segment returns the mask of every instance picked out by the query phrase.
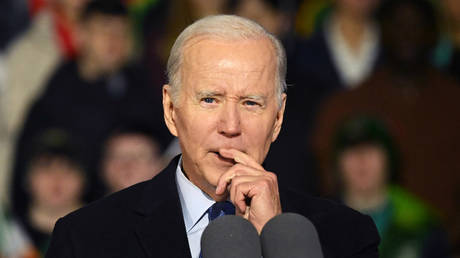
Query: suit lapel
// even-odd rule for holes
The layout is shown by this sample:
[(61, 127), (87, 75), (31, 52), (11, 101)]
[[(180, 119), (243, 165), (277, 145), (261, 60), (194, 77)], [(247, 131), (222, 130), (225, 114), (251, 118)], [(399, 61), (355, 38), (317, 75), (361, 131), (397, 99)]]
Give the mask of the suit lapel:
[(136, 233), (139, 240), (148, 257), (191, 257), (190, 250), (187, 237), (175, 179), (175, 172), (179, 158), (177, 157), (168, 165), (169, 166), (153, 179), (149, 183), (136, 210), (143, 218), (136, 228)]

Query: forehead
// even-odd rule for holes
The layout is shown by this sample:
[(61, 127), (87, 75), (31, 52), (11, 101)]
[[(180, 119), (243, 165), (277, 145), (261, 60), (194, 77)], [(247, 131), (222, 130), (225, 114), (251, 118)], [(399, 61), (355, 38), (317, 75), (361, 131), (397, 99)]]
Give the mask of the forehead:
[(103, 29), (104, 31), (125, 30), (129, 28), (129, 22), (127, 17), (116, 15), (104, 14), (100, 13), (96, 13), (91, 15), (88, 19), (83, 22), (83, 25), (86, 25), (86, 28), (93, 29)]
[(153, 148), (156, 147), (156, 143), (154, 139), (148, 137), (148, 136), (138, 133), (133, 133), (126, 133), (118, 135), (113, 136), (109, 141), (107, 146), (109, 150), (118, 149), (123, 149), (135, 147), (143, 147), (148, 146)]
[(225, 89), (252, 90), (266, 91), (275, 89), (276, 59), (274, 48), (270, 41), (264, 38), (254, 39), (248, 39), (228, 40), (205, 37), (191, 39), (184, 47), (181, 75), (184, 84), (194, 88), (204, 86), (225, 87)]

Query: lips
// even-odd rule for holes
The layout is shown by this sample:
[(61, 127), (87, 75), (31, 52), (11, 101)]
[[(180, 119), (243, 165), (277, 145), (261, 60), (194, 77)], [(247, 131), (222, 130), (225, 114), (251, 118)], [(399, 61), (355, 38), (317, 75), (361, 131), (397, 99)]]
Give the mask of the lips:
[(221, 155), (220, 154), (218, 151), (211, 151), (211, 153), (213, 153), (219, 161), (226, 163), (230, 164), (228, 165), (233, 165), (237, 163), (233, 160), (235, 159), (226, 158)]

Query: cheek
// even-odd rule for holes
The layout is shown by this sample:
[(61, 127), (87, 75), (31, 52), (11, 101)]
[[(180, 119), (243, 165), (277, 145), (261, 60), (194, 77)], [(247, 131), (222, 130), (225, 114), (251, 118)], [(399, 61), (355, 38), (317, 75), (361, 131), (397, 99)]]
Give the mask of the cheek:
[(373, 173), (369, 176), (372, 177), (373, 181), (379, 184), (380, 184), (384, 183), (386, 176), (386, 160), (383, 154), (381, 155), (375, 155), (374, 157), (370, 158), (368, 166), (369, 166), (369, 170)]
[(356, 185), (370, 187), (375, 187), (384, 183), (385, 175), (384, 160), (380, 156), (372, 155), (363, 156), (349, 156), (343, 159), (340, 164), (341, 170), (343, 174), (343, 179), (346, 184)]
[(274, 121), (270, 121), (268, 124), (266, 119), (256, 118), (258, 119), (245, 119), (242, 121), (243, 125), (243, 132), (245, 135), (244, 139), (250, 151), (255, 152), (254, 154), (256, 155), (259, 162), (262, 162), (271, 144), (273, 136), (273, 130)]
[(74, 198), (72, 199), (78, 198), (81, 194), (83, 190), (84, 184), (84, 180), (81, 178), (77, 176), (76, 177), (68, 178), (70, 179), (66, 180), (65, 186), (69, 189), (68, 192), (69, 197)]
[(122, 168), (119, 162), (115, 162), (114, 161), (110, 162), (107, 162), (105, 166), (104, 172), (104, 176), (105, 180), (110, 181), (108, 182), (116, 181), (117, 178), (121, 177), (120, 173), (121, 168)]
[(199, 145), (197, 147), (202, 146), (204, 142), (214, 134), (216, 133), (218, 120), (217, 119), (217, 112), (204, 112), (199, 110), (195, 111), (192, 110), (191, 112), (178, 112), (176, 123), (178, 137), (183, 145), (187, 146), (194, 145)]
[(31, 176), (30, 181), (29, 188), (30, 186), (30, 194), (38, 197), (46, 195), (50, 191), (53, 180), (53, 179), (43, 174), (38, 174)]
[(104, 35), (96, 35), (98, 36), (94, 36), (91, 43), (92, 45), (92, 55), (100, 59), (104, 59), (110, 55), (109, 50), (110, 49), (106, 46), (111, 44), (106, 44), (109, 42), (108, 41)]

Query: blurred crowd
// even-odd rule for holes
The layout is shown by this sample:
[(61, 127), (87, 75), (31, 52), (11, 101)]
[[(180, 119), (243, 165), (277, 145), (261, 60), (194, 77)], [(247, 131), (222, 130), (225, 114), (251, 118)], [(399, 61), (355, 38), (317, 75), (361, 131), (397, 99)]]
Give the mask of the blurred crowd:
[(382, 238), (380, 249), (381, 257), (460, 257), (460, 87), (460, 0), (109, 0), (2, 0), (0, 7), (0, 258), (44, 257), (55, 220), (82, 206), (104, 196), (155, 176), (180, 150), (177, 142), (168, 132), (162, 119), (161, 88), (166, 82), (165, 67), (170, 48), (178, 35), (187, 25), (204, 16), (216, 14), (236, 14), (256, 21), (282, 40), (288, 55), (288, 98), (284, 125), (279, 138), (272, 146), (264, 166), (278, 174), (280, 185), (301, 192), (333, 199), (372, 217)]

